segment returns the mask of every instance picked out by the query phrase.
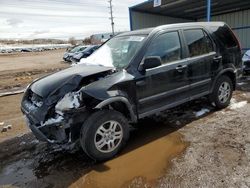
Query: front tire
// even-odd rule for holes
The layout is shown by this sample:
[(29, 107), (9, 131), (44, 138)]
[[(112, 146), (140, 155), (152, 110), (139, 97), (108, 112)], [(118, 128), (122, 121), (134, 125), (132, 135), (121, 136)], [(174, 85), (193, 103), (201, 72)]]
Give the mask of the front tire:
[(227, 107), (230, 103), (231, 97), (232, 99), (233, 87), (232, 81), (228, 76), (222, 75), (224, 76), (219, 77), (216, 82), (214, 88), (214, 89), (211, 95), (210, 96), (210, 101), (215, 104), (215, 106), (219, 109), (221, 109)]
[(80, 136), (80, 140), (81, 146), (85, 153), (93, 159), (100, 161), (107, 160), (115, 156), (125, 144), (129, 137), (129, 128), (128, 123), (125, 117), (120, 113), (116, 111), (112, 110), (102, 110), (94, 113), (85, 121), (82, 127)]

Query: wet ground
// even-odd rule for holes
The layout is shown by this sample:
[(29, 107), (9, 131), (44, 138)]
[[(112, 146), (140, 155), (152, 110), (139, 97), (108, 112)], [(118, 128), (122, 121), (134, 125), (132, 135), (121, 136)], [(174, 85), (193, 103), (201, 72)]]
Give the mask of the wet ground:
[(250, 187), (250, 132), (249, 128), (250, 122), (250, 79), (239, 80), (238, 89), (235, 93), (230, 107), (217, 111), (209, 104), (205, 98), (165, 112), (157, 116), (141, 121), (138, 125), (137, 129), (132, 130), (130, 139), (125, 149), (118, 156), (111, 160), (103, 163), (96, 163), (87, 157), (80, 151), (72, 154), (68, 153), (51, 151), (45, 144), (40, 143), (30, 134), (26, 134), (22, 136), (0, 143), (0, 187), (37, 187), (41, 188), (58, 187), (89, 187), (93, 188), (128, 187)]

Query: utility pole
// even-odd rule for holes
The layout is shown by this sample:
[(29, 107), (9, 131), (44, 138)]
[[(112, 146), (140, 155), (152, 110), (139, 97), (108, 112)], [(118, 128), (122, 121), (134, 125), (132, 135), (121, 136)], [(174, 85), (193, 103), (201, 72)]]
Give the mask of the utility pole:
[(207, 0), (207, 21), (210, 22), (211, 20), (211, 1), (213, 0)]
[(107, 1), (109, 2), (110, 15), (111, 17), (110, 16), (112, 30), (112, 34), (114, 37), (115, 32), (114, 34), (114, 23), (113, 10), (112, 0)]

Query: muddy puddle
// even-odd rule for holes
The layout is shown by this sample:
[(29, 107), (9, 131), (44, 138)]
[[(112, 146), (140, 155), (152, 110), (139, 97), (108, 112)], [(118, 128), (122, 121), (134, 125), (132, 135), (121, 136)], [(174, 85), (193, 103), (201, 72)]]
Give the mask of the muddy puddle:
[(70, 186), (73, 187), (80, 187), (82, 186), (88, 188), (99, 188), (122, 187), (126, 187), (142, 178), (145, 184), (153, 186), (156, 182), (157, 178), (161, 177), (167, 169), (169, 165), (171, 159), (181, 153), (185, 148), (185, 144), (181, 140), (181, 136), (177, 133), (173, 133), (166, 136), (160, 138), (135, 149), (129, 150), (123, 154), (116, 158), (105, 163), (97, 165), (92, 168), (89, 173), (79, 179)]
[(182, 153), (185, 149), (186, 143), (182, 142), (182, 138), (175, 128), (151, 119), (141, 123), (138, 129), (132, 131), (130, 140), (124, 150), (118, 156), (111, 160), (103, 163), (96, 163), (80, 152), (73, 154), (58, 152), (52, 153), (47, 149), (39, 144), (34, 150), (24, 151), (11, 157), (7, 164), (2, 163), (0, 169), (0, 186), (33, 187), (69, 187), (104, 188), (127, 187), (138, 180), (143, 179), (143, 183), (152, 186), (156, 184), (158, 178), (164, 175), (170, 164), (171, 159)]

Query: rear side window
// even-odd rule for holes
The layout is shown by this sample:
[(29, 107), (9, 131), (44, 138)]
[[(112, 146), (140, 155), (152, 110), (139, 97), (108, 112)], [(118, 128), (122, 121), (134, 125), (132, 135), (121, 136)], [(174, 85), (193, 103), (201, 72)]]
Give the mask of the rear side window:
[(190, 57), (193, 57), (201, 55), (206, 54), (213, 51), (213, 45), (211, 40), (205, 32), (201, 29), (192, 29), (188, 30), (184, 30), (184, 34), (188, 47), (190, 55)]
[(212, 30), (217, 37), (222, 43), (226, 48), (230, 48), (235, 47), (239, 44), (238, 43), (232, 32), (227, 26), (222, 26), (224, 27), (211, 27)]
[(164, 64), (178, 60), (182, 59), (181, 58), (181, 47), (180, 42), (179, 35), (177, 31), (173, 31), (175, 32), (170, 32), (162, 34), (155, 39), (154, 39), (147, 50), (145, 57), (152, 56), (157, 56), (161, 57), (162, 63)]

